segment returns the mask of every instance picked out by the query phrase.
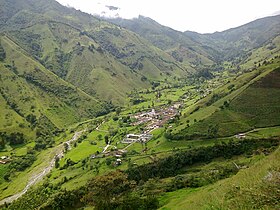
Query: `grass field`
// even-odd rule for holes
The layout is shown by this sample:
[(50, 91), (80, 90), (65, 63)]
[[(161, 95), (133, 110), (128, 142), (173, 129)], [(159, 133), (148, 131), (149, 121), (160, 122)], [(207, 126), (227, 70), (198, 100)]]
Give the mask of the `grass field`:
[(272, 127), (266, 128), (256, 129), (252, 131), (247, 133), (248, 138), (249, 137), (258, 138), (269, 138), (276, 137), (280, 136), (280, 126), (275, 126), (277, 127)]
[[(276, 176), (279, 171), (280, 163), (279, 165), (280, 152), (279, 147), (277, 150), (267, 157), (262, 158), (247, 169), (243, 169), (238, 172), (238, 174), (230, 178), (219, 181), (212, 185), (194, 189), (184, 189), (166, 194), (160, 199), (164, 206), (161, 209), (167, 210), (180, 209), (250, 209), (253, 207), (268, 209), (279, 209), (279, 203), (275, 206), (271, 204), (269, 200), (265, 201), (267, 195), (269, 198), (269, 192), (265, 191), (261, 191), (264, 189), (269, 190), (274, 181), (278, 177), (273, 177), (274, 175)], [(271, 180), (267, 180), (266, 177), (271, 173), (273, 174)], [(270, 189), (274, 191), (274, 188)], [(264, 204), (260, 203), (264, 201)]]
[[(182, 124), (173, 130), (173, 134), (180, 133), (186, 135), (186, 136), (198, 133), (207, 136), (208, 134), (210, 125), (218, 127), (218, 136), (231, 136), (241, 132), (245, 132), (256, 128), (276, 126), (280, 124), (280, 119), (278, 114), (280, 111), (280, 91), (279, 87), (280, 75), (279, 65), (279, 61), (277, 61), (270, 65), (261, 67), (262, 73), (244, 86), (219, 100), (212, 105), (204, 107), (201, 105), (202, 108), (190, 115), (184, 114), (188, 117), (183, 117), (180, 124)], [(186, 127), (186, 123), (190, 125), (190, 127)], [(225, 106), (225, 101), (229, 105)], [(250, 78), (249, 76), (245, 81)]]

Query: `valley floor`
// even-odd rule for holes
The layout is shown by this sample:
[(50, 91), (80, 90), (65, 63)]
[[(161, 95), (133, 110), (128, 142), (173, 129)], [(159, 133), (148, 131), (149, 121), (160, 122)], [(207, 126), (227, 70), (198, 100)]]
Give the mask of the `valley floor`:
[[(64, 132), (55, 137), (54, 146), (36, 153), (36, 161), (24, 171), (12, 173), (8, 180), (0, 179), (1, 205), (20, 198), (10, 205), (11, 209), (31, 198), (41, 186), (46, 186), (46, 196), (51, 205), (54, 201), (52, 196), (61, 193), (75, 192), (88, 186), (91, 181), (99, 178), (108, 176), (112, 173), (126, 173), (139, 183), (133, 190), (142, 202), (152, 197), (159, 201), (158, 208), (167, 209), (240, 209), (247, 209), (251, 205), (267, 207), (280, 206), (277, 202), (277, 186), (279, 175), (279, 145), (280, 127), (276, 115), (270, 126), (265, 126), (265, 122), (256, 127), (252, 126), (245, 132), (238, 126), (226, 127), (231, 131), (231, 135), (220, 135), (222, 129), (208, 126), (203, 128), (205, 121), (217, 116), (216, 123), (220, 120), (219, 113), (228, 111), (231, 105), (229, 101), (238, 99), (243, 94), (248, 92), (250, 85), (269, 74), (273, 69), (264, 68), (261, 72), (254, 72), (245, 73), (237, 83), (234, 79), (225, 85), (215, 79), (196, 86), (188, 85), (170, 88), (161, 87), (156, 90), (140, 91), (131, 95), (131, 101), (136, 101), (140, 98), (142, 102), (118, 109), (106, 115), (73, 125)], [(15, 147), (7, 147), (0, 152), (0, 156), (8, 156), (12, 154), (16, 158), (27, 155), (31, 143)], [(215, 156), (209, 148), (217, 149), (221, 147), (231, 153), (231, 144), (239, 149), (231, 156), (219, 154)], [(133, 134), (148, 134), (152, 139), (140, 140), (131, 139), (130, 145), (123, 141)], [(241, 118), (236, 114), (225, 122), (229, 124), (236, 120), (243, 125), (247, 118)], [(31, 204), (37, 207), (44, 206), (46, 201), (38, 199)], [(0, 173), (4, 175), (8, 168), (8, 164), (0, 166)], [(207, 136), (198, 136), (195, 129), (206, 131)], [(178, 164), (171, 161), (180, 161), (176, 157), (186, 158), (186, 162)], [(176, 134), (184, 134), (185, 130), (195, 135), (176, 136)], [(193, 155), (194, 159), (190, 163), (185, 155)], [(270, 196), (274, 198), (270, 202), (262, 199)], [(269, 110), (275, 111), (279, 107), (272, 105)], [(210, 152), (208, 157), (204, 157), (203, 150)], [(235, 84), (235, 90), (228, 89), (231, 84)], [(202, 160), (195, 159), (197, 154), (202, 155)], [(248, 152), (240, 145), (244, 144), (248, 146)], [(278, 104), (276, 97), (272, 104)], [(240, 109), (245, 103), (238, 103)], [(227, 93), (221, 96), (221, 92)], [(262, 109), (264, 113), (268, 109)], [(160, 164), (166, 164), (162, 168)], [(172, 171), (172, 167), (177, 167)]]

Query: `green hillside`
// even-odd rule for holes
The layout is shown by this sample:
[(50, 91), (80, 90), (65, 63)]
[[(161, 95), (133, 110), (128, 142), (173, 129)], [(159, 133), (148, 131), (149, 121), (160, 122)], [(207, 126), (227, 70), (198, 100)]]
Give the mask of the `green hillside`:
[(280, 164), (279, 160), (280, 156), (280, 149), (278, 148), (274, 153), (266, 157), (255, 164), (251, 168), (245, 169), (241, 169), (239, 173), (231, 178), (222, 180), (212, 185), (196, 189), (184, 189), (172, 192), (163, 197), (163, 201), (167, 203), (160, 209), (165, 210), (177, 209), (175, 210), (183, 209), (226, 209), (279, 209), (280, 205), (279, 200), (279, 170)]
[[(161, 25), (155, 21), (147, 17), (140, 16), (131, 20), (121, 19), (109, 19), (109, 21), (133, 31), (141, 36), (145, 38), (149, 41), (154, 45), (163, 50), (169, 54), (175, 59), (179, 62), (185, 64), (190, 65), (194, 67), (199, 67), (204, 65), (208, 66), (214, 64), (215, 60), (215, 56), (213, 53), (211, 54), (206, 51), (203, 46), (191, 38), (187, 37), (183, 33)], [(212, 50), (215, 51), (215, 49)]]
[(221, 60), (222, 61), (230, 61), (236, 65), (241, 63), (249, 57), (253, 53), (255, 49), (262, 47), (271, 43), (270, 48), (276, 48), (276, 46), (272, 44), (272, 40), (279, 36), (280, 20), (280, 14), (275, 16), (267, 17), (259, 19), (241, 26), (227, 30), (222, 32), (218, 32), (211, 34), (200, 34), (193, 32), (188, 31), (183, 34), (191, 38), (205, 47), (205, 49), (209, 48), (209, 53), (213, 54), (212, 49), (216, 49)]
[(241, 63), (256, 49), (270, 43), (270, 48), (275, 48), (280, 49), (270, 42), (279, 35), (279, 21), (280, 15), (277, 16), (267, 17), (249, 23), (242, 26), (224, 31), (211, 34), (200, 34), (195, 32), (187, 31), (183, 33), (161, 25), (155, 21), (149, 18), (141, 16), (132, 20), (120, 19), (108, 19), (112, 22), (129, 29), (144, 37), (156, 46), (166, 51), (176, 59), (181, 62), (186, 62), (198, 67), (204, 66), (215, 65), (225, 61), (233, 62), (234, 65)]
[(11, 40), (6, 36), (1, 36), (1, 45), (5, 52), (6, 58), (0, 63), (1, 69), (1, 107), (3, 107), (1, 117), (1, 131), (5, 131), (9, 132), (22, 130), (29, 137), (33, 135), (35, 126), (39, 127), (40, 119), (47, 119), (52, 126), (58, 129), (61, 129), (76, 122), (103, 114), (109, 111), (100, 102), (75, 87), (64, 81), (57, 76), (46, 69), (37, 61), (29, 57), (28, 53)]
[[(221, 88), (196, 104), (196, 109), (191, 109), (181, 118), (184, 122), (188, 121), (190, 125), (186, 126), (187, 122), (171, 131), (171, 138), (177, 139), (186, 138), (202, 138), (230, 136), (257, 128), (277, 126), (280, 125), (280, 119), (278, 113), (280, 112), (279, 99), (280, 90), (279, 88), (280, 76), (279, 59), (277, 59), (271, 64), (267, 64), (252, 72), (244, 75)], [(239, 85), (239, 89), (237, 82), (241, 82), (245, 80), (243, 84)], [(195, 122), (190, 122), (190, 120), (195, 120)]]
[[(6, 17), (1, 30), (6, 32), (7, 36), (28, 52), (31, 56), (40, 62), (46, 68), (65, 80), (80, 88), (88, 94), (102, 100), (111, 101), (116, 104), (124, 104), (126, 95), (134, 89), (142, 89), (146, 87), (152, 87), (152, 82), (174, 83), (179, 79), (188, 76), (194, 70), (188, 63), (184, 64), (177, 61), (171, 56), (165, 52), (157, 48), (141, 37), (130, 31), (78, 11), (58, 5), (54, 0), (42, 1), (31, 1), (20, 2), (15, 1), (13, 5), (5, 2), (0, 2), (1, 7), (5, 8), (2, 15)], [(32, 16), (39, 17), (34, 19)]]
[(180, 32), (164, 26), (149, 18), (141, 16), (130, 20), (100, 18), (61, 5), (54, 0), (0, 0), (0, 200), (0, 209), (25, 209), (144, 209), (279, 209), (280, 81), (280, 16), (266, 17), (236, 28), (210, 34), (201, 34), (194, 32)]

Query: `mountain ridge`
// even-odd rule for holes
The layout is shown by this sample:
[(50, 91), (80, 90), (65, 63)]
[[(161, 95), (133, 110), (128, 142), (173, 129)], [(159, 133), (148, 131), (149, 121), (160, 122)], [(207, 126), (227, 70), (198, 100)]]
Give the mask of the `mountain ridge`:
[[(280, 15), (276, 15), (258, 19), (240, 26), (220, 32), (201, 34), (196, 32), (188, 31), (182, 32), (171, 29), (169, 27), (163, 26), (150, 18), (139, 16), (138, 18), (130, 20), (120, 19), (109, 19), (109, 21), (127, 28), (149, 39), (151, 42), (164, 50), (173, 48), (173, 46), (165, 42), (165, 49), (156, 43), (155, 37), (158, 38), (157, 33), (161, 32), (163, 37), (162, 40), (170, 38), (170, 32), (175, 36), (184, 36), (190, 42), (199, 46), (199, 49), (195, 49), (194, 55), (200, 56), (203, 55), (215, 62), (221, 62), (229, 60), (234, 61), (234, 57), (241, 53), (241, 60), (253, 49), (259, 47), (268, 40), (280, 35), (279, 24)], [(172, 52), (179, 54), (179, 56), (184, 57), (183, 52), (181, 54), (178, 46), (177, 49)], [(149, 30), (145, 24), (153, 24)], [(149, 31), (150, 37), (145, 36), (146, 31)], [(260, 34), (259, 37), (253, 37), (253, 34)], [(243, 39), (240, 38), (245, 36), (249, 40)], [(207, 65), (207, 62), (202, 62), (203, 65)], [(173, 40), (178, 40), (178, 38), (173, 38)], [(264, 29), (261, 27), (263, 26), (267, 27)], [(196, 61), (197, 66), (198, 61)]]

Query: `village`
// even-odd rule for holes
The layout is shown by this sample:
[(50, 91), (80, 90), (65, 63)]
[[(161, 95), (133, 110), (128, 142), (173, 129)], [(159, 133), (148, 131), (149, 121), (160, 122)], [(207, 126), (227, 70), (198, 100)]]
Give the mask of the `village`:
[(110, 145), (110, 141), (104, 148), (100, 154), (95, 154), (91, 155), (91, 159), (100, 158), (104, 157), (112, 156), (117, 158), (114, 165), (120, 165), (122, 162), (121, 158), (127, 151), (126, 149), (130, 146), (135, 143), (145, 144), (151, 140), (153, 136), (152, 131), (161, 127), (165, 124), (170, 120), (174, 119), (176, 115), (180, 112), (178, 111), (181, 106), (180, 102), (166, 107), (161, 107), (157, 110), (153, 108), (149, 111), (137, 113), (129, 117), (136, 119), (129, 125), (133, 126), (137, 126), (142, 125), (142, 132), (137, 134), (133, 133), (130, 133), (125, 136), (120, 143), (128, 145), (125, 148), (121, 149), (114, 148), (114, 150), (107, 151)]
[(158, 110), (152, 109), (151, 111), (138, 113), (131, 117), (136, 119), (136, 121), (130, 124), (133, 126), (141, 125), (145, 125), (141, 134), (127, 134), (125, 138), (123, 139), (122, 143), (130, 144), (130, 143), (134, 142), (145, 143), (149, 141), (152, 137), (152, 136), (151, 132), (156, 129), (161, 127), (168, 121), (174, 119), (174, 117), (178, 114), (178, 110), (181, 106), (181, 104), (177, 103), (168, 107), (161, 108)]

